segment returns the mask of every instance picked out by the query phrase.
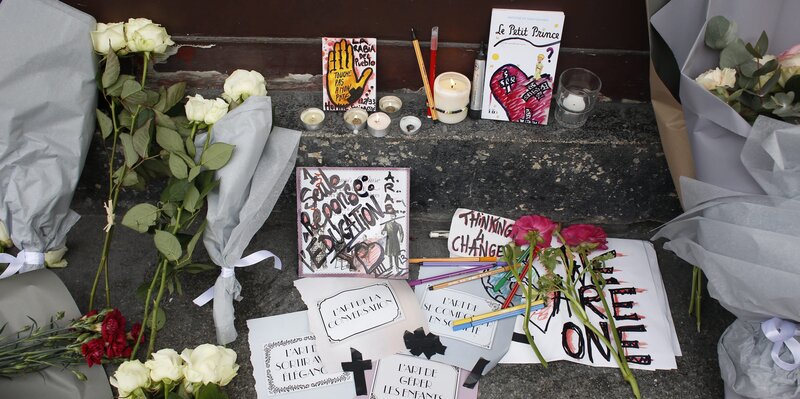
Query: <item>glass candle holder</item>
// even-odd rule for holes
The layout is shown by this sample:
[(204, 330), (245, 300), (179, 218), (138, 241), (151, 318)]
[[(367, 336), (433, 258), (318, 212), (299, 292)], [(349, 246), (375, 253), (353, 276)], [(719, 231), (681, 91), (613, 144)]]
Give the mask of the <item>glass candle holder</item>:
[(556, 95), (556, 100), (557, 106), (555, 112), (555, 118), (558, 123), (564, 127), (572, 129), (581, 127), (585, 124), (595, 105), (602, 85), (600, 78), (592, 72), (583, 68), (573, 68), (563, 71), (559, 78), (559, 83)]

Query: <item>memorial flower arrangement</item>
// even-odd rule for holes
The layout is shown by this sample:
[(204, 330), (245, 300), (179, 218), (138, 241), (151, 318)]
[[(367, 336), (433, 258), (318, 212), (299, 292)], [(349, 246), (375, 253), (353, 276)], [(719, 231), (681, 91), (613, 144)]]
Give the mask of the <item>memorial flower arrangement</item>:
[(239, 367), (236, 362), (237, 356), (233, 350), (220, 346), (203, 344), (193, 349), (184, 349), (179, 355), (175, 350), (167, 348), (154, 352), (146, 362), (132, 360), (122, 363), (110, 380), (111, 384), (116, 387), (120, 398), (166, 398), (187, 399), (192, 398), (217, 399), (229, 398), (221, 389), (225, 386), (236, 376)]
[[(517, 281), (527, 280), (527, 286), (523, 290), (526, 306), (523, 327), (528, 342), (542, 365), (546, 367), (546, 362), (538, 349), (530, 332), (530, 310), (533, 301), (542, 299), (549, 301), (557, 294), (567, 299), (570, 309), (586, 328), (593, 332), (608, 350), (617, 363), (624, 380), (629, 383), (636, 398), (641, 398), (638, 384), (629, 367), (613, 317), (606, 317), (612, 340), (607, 339), (599, 327), (593, 325), (581, 301), (577, 285), (587, 275), (598, 291), (605, 315), (613, 315), (606, 296), (602, 294), (605, 284), (605, 278), (600, 274), (605, 262), (617, 256), (614, 251), (603, 253), (590, 259), (589, 255), (594, 251), (607, 249), (607, 236), (604, 230), (597, 226), (586, 224), (576, 224), (562, 229), (555, 223), (544, 216), (524, 216), (516, 221), (512, 229), (513, 244), (506, 245), (503, 260), (509, 264), (518, 264), (525, 245), (529, 246), (527, 262), (532, 264), (537, 255), (546, 272), (540, 277), (533, 267), (527, 267), (527, 276), (521, 276), (514, 267), (511, 270)], [(553, 235), (563, 245), (559, 248), (550, 247)], [(560, 263), (564, 268), (564, 275), (556, 274), (556, 268)], [(576, 263), (576, 256), (580, 263)]]
[(64, 316), (63, 312), (54, 315), (46, 325), (40, 326), (35, 322), (12, 335), (0, 338), (0, 377), (9, 377), (38, 371), (52, 366), (69, 369), (78, 379), (85, 380), (86, 376), (72, 367), (84, 362), (91, 366), (120, 361), (130, 356), (135, 339), (142, 339), (140, 323), (133, 324), (130, 330), (126, 330), (126, 319), (119, 310), (107, 308), (100, 311), (92, 311), (64, 326), (58, 323)]
[(736, 23), (722, 16), (715, 16), (708, 21), (705, 32), (705, 45), (720, 52), (719, 67), (704, 72), (694, 80), (728, 104), (747, 121), (752, 124), (758, 115), (764, 115), (794, 123), (800, 123), (800, 44), (794, 46), (776, 56), (768, 53), (769, 41), (767, 34), (763, 31), (755, 44), (747, 43), (738, 37)]

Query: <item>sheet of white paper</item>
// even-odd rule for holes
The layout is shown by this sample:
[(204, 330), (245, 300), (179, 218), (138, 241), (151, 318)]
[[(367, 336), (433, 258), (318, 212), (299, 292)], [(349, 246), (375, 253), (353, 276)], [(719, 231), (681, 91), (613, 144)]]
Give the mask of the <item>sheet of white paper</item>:
[(370, 399), (381, 399), (430, 398), (443, 399), (457, 399), (459, 380), (459, 368), (411, 356), (401, 355), (393, 355), (379, 361), (378, 368), (374, 375)]
[(504, 245), (510, 242), (511, 226), (515, 224), (513, 220), (469, 209), (459, 208), (455, 212), (451, 221), (448, 242), (448, 248), (451, 257), (480, 257), (501, 256)]
[(315, 338), (311, 333), (308, 323), (308, 316), (306, 310), (282, 315), (248, 320), (249, 333), (248, 338), (251, 354), (256, 390), (259, 399), (267, 398), (286, 399), (310, 399), (322, 397), (341, 398), (352, 398), (356, 396), (351, 373), (327, 373), (316, 350)]
[(442, 289), (430, 291), (426, 289), (422, 290), (423, 296), (421, 303), (423, 311), (431, 332), (442, 337), (447, 337), (458, 340), (487, 349), (491, 348), (494, 340), (497, 323), (489, 323), (454, 332), (452, 326), (453, 321), (499, 309), (500, 305), (493, 301), (477, 296), (451, 289)]
[[(480, 382), (476, 383), (473, 388), (465, 388), (463, 385), (469, 376), (471, 371), (456, 368), (459, 373), (456, 387), (457, 393), (456, 399), (477, 399), (479, 390)], [(373, 363), (373, 369), (364, 371), (368, 392), (369, 393), (355, 398), (358, 399), (372, 399), (369, 392), (372, 392), (375, 381), (375, 377), (382, 365), (387, 366), (381, 361), (377, 361)], [(404, 378), (402, 382), (400, 380), (400, 370), (394, 370), (389, 369), (381, 372), (385, 375), (389, 375), (393, 374), (398, 377), (395, 381), (400, 382), (400, 386), (409, 388), (406, 392), (416, 388), (413, 384), (417, 381), (410, 378)], [(441, 363), (436, 362), (418, 357), (416, 364), (435, 369), (442, 367)], [(402, 358), (411, 357), (406, 353), (391, 355), (388, 359), (398, 356)], [(431, 398), (431, 396), (416, 396), (420, 398)], [(454, 367), (452, 366), (443, 366), (446, 367)], [(408, 397), (404, 399), (414, 398)]]

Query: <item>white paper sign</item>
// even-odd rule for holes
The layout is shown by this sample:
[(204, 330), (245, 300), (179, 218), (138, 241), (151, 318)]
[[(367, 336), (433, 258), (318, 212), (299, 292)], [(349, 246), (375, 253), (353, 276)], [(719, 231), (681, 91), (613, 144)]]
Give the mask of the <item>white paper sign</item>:
[(311, 335), (290, 339), (270, 342), (264, 344), (264, 348), (267, 383), (267, 390), (270, 395), (287, 393), (328, 386), (346, 381), (351, 378), (351, 373), (326, 374), (319, 356), (316, 351), (315, 338), (312, 334)]
[(327, 336), (330, 342), (339, 342), (368, 331), (373, 330), (403, 319), (403, 314), (394, 293), (386, 282), (355, 289), (343, 291), (333, 296), (320, 300), (317, 307)]
[(459, 368), (415, 357), (403, 355), (393, 355), (379, 361), (374, 377), (370, 399), (401, 399), (418, 398), (441, 399), (456, 399), (459, 385)]
[(426, 290), (422, 302), (422, 308), (431, 332), (437, 335), (453, 338), (477, 346), (490, 349), (493, 342), (497, 323), (491, 323), (480, 325), (457, 331), (453, 331), (452, 322), (459, 319), (489, 312), (499, 309), (500, 305), (493, 301), (489, 301), (480, 297), (455, 290), (448, 289), (432, 290)]
[(514, 221), (506, 218), (468, 209), (458, 208), (451, 221), (448, 242), (448, 249), (452, 257), (464, 256), (469, 257), (486, 257), (501, 256), (504, 245), (510, 242), (509, 238)]

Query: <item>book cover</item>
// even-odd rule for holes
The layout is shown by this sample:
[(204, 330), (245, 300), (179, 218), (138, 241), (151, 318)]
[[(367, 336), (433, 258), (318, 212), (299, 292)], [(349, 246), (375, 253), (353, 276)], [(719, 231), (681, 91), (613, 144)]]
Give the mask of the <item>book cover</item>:
[(563, 26), (565, 17), (563, 12), (502, 9), (493, 9), (489, 37), (482, 114), (482, 119), (487, 119), (534, 124), (547, 124), (553, 89)]
[(375, 38), (342, 38), (322, 37), (323, 103), (323, 110), (328, 111), (343, 111), (353, 107), (363, 108), (368, 111), (376, 111), (376, 87), (377, 43)]

